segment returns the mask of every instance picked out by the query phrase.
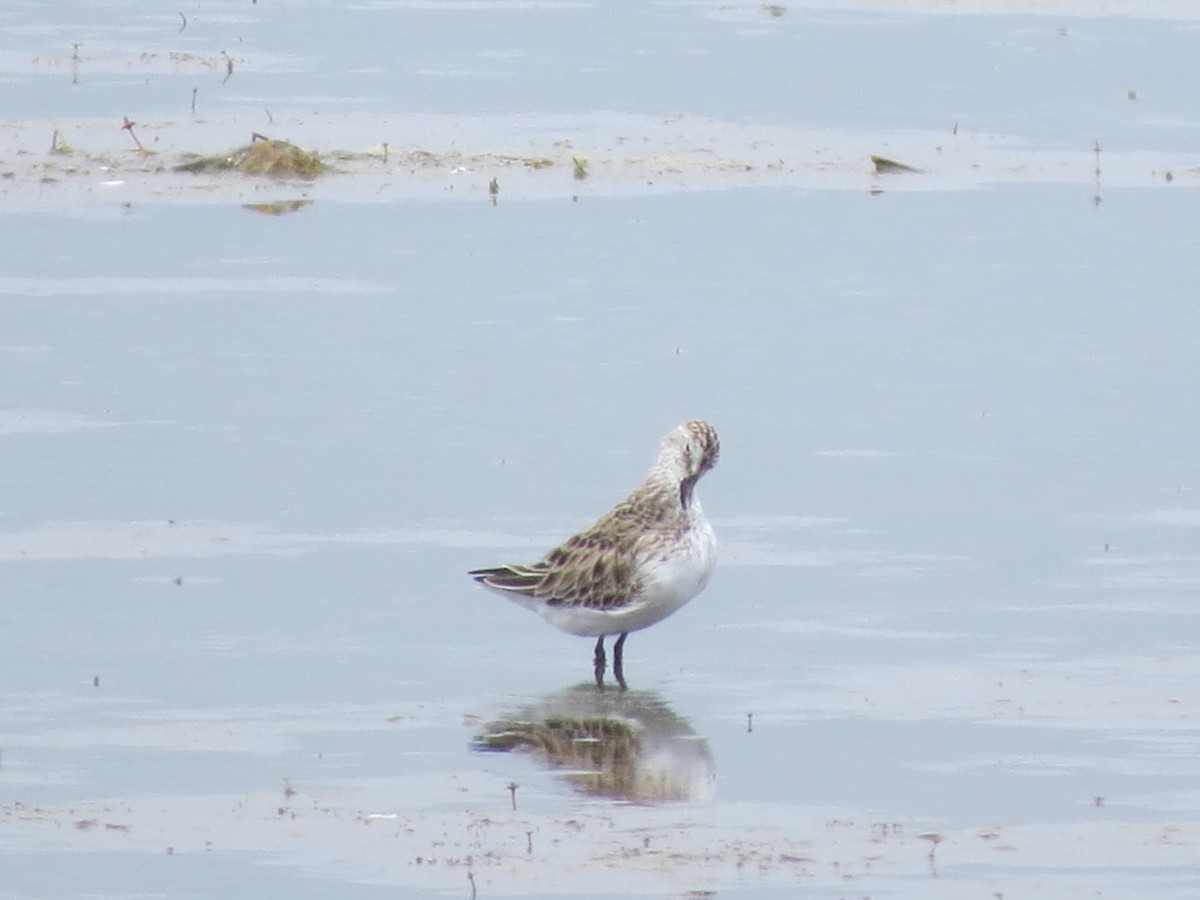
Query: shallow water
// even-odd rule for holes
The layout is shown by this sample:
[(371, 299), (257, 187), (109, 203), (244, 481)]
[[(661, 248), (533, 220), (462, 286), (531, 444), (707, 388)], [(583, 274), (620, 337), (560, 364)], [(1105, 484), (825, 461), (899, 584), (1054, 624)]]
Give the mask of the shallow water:
[[(954, 192), (861, 176), (861, 187), (724, 186), (718, 177), (663, 193), (585, 183), (533, 198), (329, 200), (284, 217), (255, 216), (220, 193), (196, 203), (118, 193), (0, 209), (8, 253), (0, 277), (0, 559), (5, 587), (0, 662), (0, 895), (388, 895), (571, 896), (1072, 896), (1193, 897), (1200, 886), (1200, 728), (1197, 724), (1197, 336), (1194, 190), (1182, 169), (1174, 182), (1028, 181)], [(1143, 86), (1171, 80), (1171, 42), (1195, 43), (1194, 23), (1078, 17), (1059, 35), (1053, 18), (738, 10), (679, 5), (611, 11), (608, 30), (580, 25), (592, 9), (366, 4), (347, 12), (364, 71), (414, 73), (422, 61), (385, 53), (378, 18), (410, 16), (458, 36), (445, 66), (492, 65), (464, 90), (417, 92), (432, 113), (503, 112), (509, 84), (541, 86), (510, 102), (536, 114), (688, 111), (756, 123), (855, 129), (917, 127), (937, 87), (1041, 152), (1077, 145), (1085, 171), (1095, 135), (1151, 156), (1195, 145), (1192, 100)], [(535, 557), (636, 484), (662, 432), (692, 415), (710, 419), (722, 432), (723, 460), (698, 489), (722, 542), (722, 564), (708, 592), (671, 620), (628, 639), (626, 697), (587, 690), (591, 647), (470, 584), (469, 567)], [(958, 50), (900, 99), (856, 91), (831, 69), (846, 104), (775, 101), (739, 60), (822, 34), (829, 62), (884, 66), (863, 34), (891, 35), (895, 64), (923, 51), (900, 33)], [(256, 41), (257, 85), (228, 82), (284, 108), (315, 92), (317, 72), (339, 72), (325, 94), (410, 108), (312, 49), (312, 6), (266, 22), (258, 4), (213, 17)], [(171, 20), (119, 17), (114, 6), (98, 27), (113, 71), (62, 114), (93, 116), (137, 79), (115, 64)], [(972, 46), (1038, 57), (1054, 76), (1033, 107)], [(567, 724), (586, 730), (591, 761), (551, 752), (480, 752), (481, 735), (516, 732), (552, 748)], [(39, 116), (59, 77), (24, 63), (10, 67), (8, 116)], [(40, 22), (33, 4), (5, 14), (42, 52), (89, 32)], [(730, 67), (725, 98), (690, 78), (719, 56)], [(561, 16), (547, 38), (575, 40), (552, 53), (517, 25)], [(653, 81), (639, 41), (672, 59), (671, 78)], [(1141, 93), (1106, 107), (1119, 74)], [(168, 114), (157, 94), (128, 115)], [(974, 72), (996, 74), (991, 108)], [(200, 40), (203, 5), (179, 39)], [(1110, 69), (1113, 46), (1139, 66)]]

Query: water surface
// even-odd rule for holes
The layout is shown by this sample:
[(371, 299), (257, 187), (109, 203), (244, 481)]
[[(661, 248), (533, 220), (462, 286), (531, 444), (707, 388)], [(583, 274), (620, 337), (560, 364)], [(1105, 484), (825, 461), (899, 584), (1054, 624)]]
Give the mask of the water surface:
[[(19, 53), (4, 85), (11, 117), (42, 117), (61, 97), (63, 117), (168, 116), (193, 75), (121, 70), (133, 49), (247, 40), (216, 121), (236, 122), (256, 103), (345, 113), (350, 99), (398, 113), (665, 116), (677, 111), (760, 127), (945, 130), (962, 116), (1025, 141), (1031, 154), (1076, 153), (1084, 174), (950, 190), (937, 171), (882, 181), (863, 157), (829, 183), (740, 185), (706, 174), (664, 191), (562, 179), (539, 193), (434, 192), (336, 198), (336, 182), (261, 188), (260, 194), (317, 198), (292, 216), (256, 216), (220, 186), (209, 198), (153, 197), (134, 184), (85, 196), (24, 193), (0, 215), (9, 250), (0, 275), (0, 558), (5, 586), (0, 684), (0, 840), (7, 896), (378, 894), (591, 896), (1069, 896), (1192, 897), (1200, 886), (1196, 623), (1197, 255), (1190, 175), (1095, 181), (1087, 165), (1095, 137), (1141, 161), (1194, 146), (1191, 100), (1164, 89), (1194, 31), (1186, 21), (1073, 17), (970, 15), (655, 7), (357, 5), (314, 50), (325, 10), (196, 9), (187, 24), (84, 4), (52, 25), (19, 3), (4, 23), (40, 54), (79, 41), (112, 65), (80, 69), (80, 85)], [(673, 619), (628, 639), (626, 697), (589, 691), (590, 647), (470, 584), (469, 567), (534, 558), (636, 485), (663, 431), (696, 415), (721, 429), (723, 460), (698, 489), (722, 542), (722, 564), (709, 590)], [(912, 73), (904, 95), (853, 86), (875, 68)], [(587, 736), (589, 757), (540, 751), (567, 723)], [(828, 88), (779, 75), (785, 58), (824, 70)], [(481, 735), (525, 734), (525, 750), (484, 752)], [(475, 76), (429, 75), (414, 46)], [(1000, 63), (1038, 80), (1038, 92), (1017, 90)], [(949, 47), (936, 72), (906, 64)], [(108, 103), (138, 85), (141, 106)], [(822, 37), (822, 58), (796, 53)]]

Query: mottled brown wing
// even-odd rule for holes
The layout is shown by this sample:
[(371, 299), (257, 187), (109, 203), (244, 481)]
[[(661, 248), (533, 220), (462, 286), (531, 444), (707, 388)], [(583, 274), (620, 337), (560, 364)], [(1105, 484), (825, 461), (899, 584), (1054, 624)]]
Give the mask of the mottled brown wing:
[(550, 553), (539, 565), (545, 566), (545, 575), (535, 594), (550, 603), (599, 609), (614, 609), (628, 605), (637, 593), (638, 585), (635, 551), (638, 533), (634, 531), (619, 531), (590, 529), (574, 536)]
[(629, 604), (638, 592), (636, 548), (642, 533), (642, 517), (628, 503), (622, 503), (594, 525), (570, 538), (540, 561), (531, 565), (508, 565), (474, 571), (470, 573), (480, 583), (490, 588), (538, 597), (551, 605), (579, 606), (596, 609), (615, 609)]

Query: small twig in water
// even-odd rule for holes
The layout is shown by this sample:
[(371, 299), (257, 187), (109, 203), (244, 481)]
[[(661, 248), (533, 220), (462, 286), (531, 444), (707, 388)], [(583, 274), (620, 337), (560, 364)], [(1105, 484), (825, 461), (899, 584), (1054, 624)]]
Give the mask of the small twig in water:
[(221, 54), (224, 58), (226, 62), (227, 73), (225, 77), (222, 81), (222, 84), (226, 83), (233, 74), (234, 64), (232, 57), (225, 50), (221, 50)]
[(188, 22), (186, 17), (184, 13), (180, 12), (179, 11), (179, 15), (182, 21), (181, 28), (180, 26), (179, 33), (186, 29)]
[(477, 894), (474, 876), (474, 872), (468, 872), (467, 875), (471, 888), (471, 900), (476, 900)]
[(507, 787), (510, 792), (513, 812), (517, 810), (516, 796), (516, 792), (518, 788), (518, 784), (514, 782), (510, 782)]
[(124, 117), (124, 123), (121, 130), (127, 130), (135, 143), (139, 151), (143, 154), (147, 154), (148, 152), (134, 131), (136, 123), (131, 120), (127, 117)]
[(192, 92), (191, 105), (191, 111), (193, 115), (196, 113), (196, 105), (198, 93), (198, 88), (194, 87)]
[(919, 838), (930, 842), (931, 848), (928, 855), (931, 872), (937, 876), (935, 858), (935, 853), (938, 845), (946, 839), (938, 833), (930, 832), (918, 835)]

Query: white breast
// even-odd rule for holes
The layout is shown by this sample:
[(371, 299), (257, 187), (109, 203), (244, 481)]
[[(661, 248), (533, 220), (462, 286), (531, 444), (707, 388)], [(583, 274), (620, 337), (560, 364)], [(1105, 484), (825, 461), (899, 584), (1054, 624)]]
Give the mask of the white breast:
[(698, 503), (693, 503), (694, 520), (691, 528), (683, 534), (683, 540), (677, 544), (656, 548), (656, 552), (646, 558), (643, 571), (642, 604), (626, 624), (625, 630), (635, 630), (646, 627), (672, 614), (700, 593), (708, 583), (716, 563), (716, 541), (714, 533), (699, 508)]
[(538, 600), (513, 598), (536, 611), (553, 625), (569, 633), (582, 636), (614, 635), (643, 629), (671, 615), (702, 591), (708, 582), (716, 563), (716, 538), (697, 502), (693, 501), (689, 526), (675, 542), (663, 542), (660, 537), (639, 547), (639, 578), (641, 589), (629, 605), (619, 608), (597, 609), (584, 606), (551, 605)]

